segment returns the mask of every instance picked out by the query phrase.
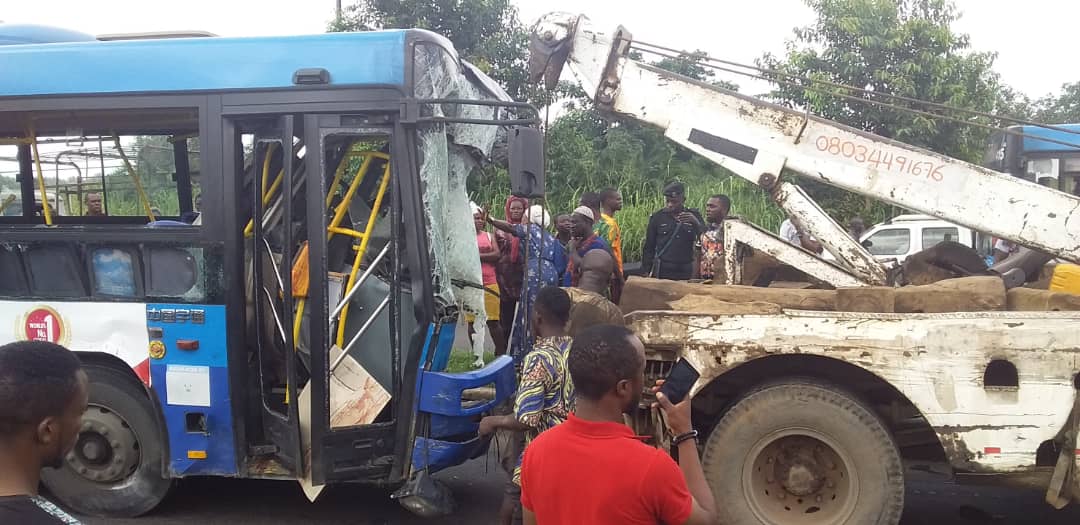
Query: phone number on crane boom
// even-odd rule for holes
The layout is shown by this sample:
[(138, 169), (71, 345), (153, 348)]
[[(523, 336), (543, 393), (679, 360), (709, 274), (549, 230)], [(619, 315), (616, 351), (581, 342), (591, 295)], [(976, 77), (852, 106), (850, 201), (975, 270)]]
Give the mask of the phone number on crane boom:
[(815, 145), (818, 150), (836, 156), (841, 156), (862, 164), (871, 165), (875, 169), (881, 169), (918, 176), (924, 176), (930, 180), (941, 182), (944, 178), (941, 172), (944, 165), (926, 161), (921, 161), (901, 155), (894, 155), (890, 152), (845, 140), (835, 136), (827, 136), (823, 135), (816, 138)]

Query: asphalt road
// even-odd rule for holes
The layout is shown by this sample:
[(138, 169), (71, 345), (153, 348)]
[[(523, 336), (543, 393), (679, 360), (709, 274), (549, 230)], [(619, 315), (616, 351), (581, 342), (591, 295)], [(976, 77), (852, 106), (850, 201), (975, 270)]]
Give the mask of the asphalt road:
[[(84, 520), (90, 524), (150, 525), (279, 524), (314, 523), (367, 525), (400, 524), (423, 524), (486, 525), (494, 522), (505, 477), (494, 459), (482, 458), (436, 475), (453, 488), (458, 502), (458, 511), (452, 516), (440, 519), (426, 520), (413, 516), (389, 498), (386, 492), (350, 486), (339, 486), (328, 489), (315, 504), (308, 503), (295, 483), (212, 478), (183, 480), (167, 501), (150, 515), (130, 520)], [(1036, 491), (1020, 491), (991, 487), (958, 486), (935, 474), (912, 472), (908, 474), (908, 487), (903, 525), (981, 525), (1022, 524), (1059, 525), (1080, 523), (1080, 504), (1057, 512), (1042, 501), (1043, 494)]]

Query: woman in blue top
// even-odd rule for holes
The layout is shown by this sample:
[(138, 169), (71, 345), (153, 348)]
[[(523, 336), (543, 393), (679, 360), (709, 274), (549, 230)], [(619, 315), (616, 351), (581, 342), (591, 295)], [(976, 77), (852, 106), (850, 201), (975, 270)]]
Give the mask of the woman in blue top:
[(567, 264), (565, 252), (556, 238), (547, 231), (546, 227), (551, 225), (550, 215), (539, 205), (533, 205), (526, 212), (526, 224), (513, 224), (493, 218), (485, 213), (488, 222), (498, 229), (509, 233), (525, 241), (526, 261), (522, 296), (514, 318), (510, 344), (510, 352), (516, 363), (531, 349), (532, 341), (531, 324), (528, 320), (537, 292), (545, 286), (557, 286), (561, 283)]

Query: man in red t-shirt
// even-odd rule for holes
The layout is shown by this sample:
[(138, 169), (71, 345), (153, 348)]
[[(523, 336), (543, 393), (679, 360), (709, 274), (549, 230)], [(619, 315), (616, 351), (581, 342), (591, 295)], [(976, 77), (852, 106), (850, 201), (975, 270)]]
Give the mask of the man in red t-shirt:
[(706, 483), (690, 421), (690, 398), (674, 406), (663, 394), (657, 393), (658, 402), (677, 441), (680, 460), (678, 464), (665, 452), (642, 443), (623, 422), (623, 414), (639, 406), (644, 383), (645, 354), (642, 343), (633, 333), (621, 326), (598, 325), (584, 331), (573, 341), (568, 358), (568, 368), (575, 387), (575, 410), (564, 423), (541, 434), (526, 449), (522, 465), (521, 486), (525, 524), (553, 525), (587, 523), (591, 525), (619, 524), (707, 525), (715, 522), (715, 505), (712, 493)]

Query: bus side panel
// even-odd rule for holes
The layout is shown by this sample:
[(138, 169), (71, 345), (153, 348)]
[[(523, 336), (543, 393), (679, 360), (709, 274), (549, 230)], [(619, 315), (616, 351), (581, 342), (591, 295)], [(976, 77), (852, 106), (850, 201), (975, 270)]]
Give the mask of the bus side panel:
[(36, 300), (21, 300), (17, 301), (0, 301), (0, 319), (9, 320), (7, 325), (0, 324), (0, 344), (23, 340), (47, 341), (63, 345), (75, 352), (89, 352), (113, 355), (132, 367), (143, 382), (148, 382), (146, 349), (148, 343), (145, 325), (145, 305), (141, 303), (97, 302), (75, 302)]
[(160, 399), (170, 445), (169, 465), (171, 474), (178, 477), (194, 475), (238, 475), (238, 470), (233, 423), (228, 369), (225, 307), (220, 305), (151, 304), (146, 306), (147, 329), (150, 334), (150, 366), (151, 384)]

